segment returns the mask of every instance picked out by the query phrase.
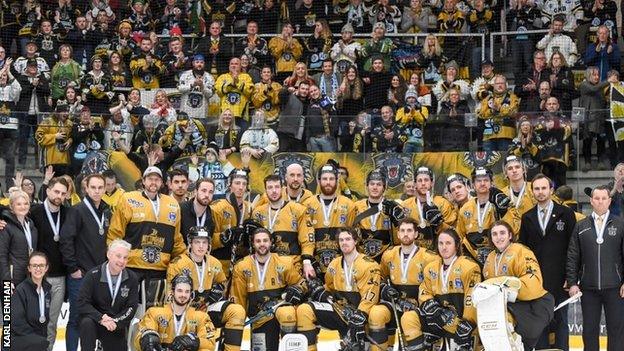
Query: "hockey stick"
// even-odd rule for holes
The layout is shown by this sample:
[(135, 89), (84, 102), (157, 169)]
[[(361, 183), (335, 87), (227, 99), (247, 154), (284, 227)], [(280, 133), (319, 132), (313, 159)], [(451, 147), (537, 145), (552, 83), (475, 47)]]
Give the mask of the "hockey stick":
[(244, 326), (250, 325), (255, 322), (265, 317), (269, 316), (273, 316), (278, 308), (283, 305), (286, 304), (286, 300), (281, 300), (274, 305), (257, 313), (256, 315), (248, 319), (244, 324)]
[(394, 298), (392, 298), (392, 308), (397, 327), (398, 339), (399, 344), (398, 347), (399, 351), (406, 351), (405, 341), (403, 332), (398, 313), (396, 306), (396, 303)]
[(576, 301), (583, 295), (581, 291), (579, 291), (579, 292), (562, 302), (558, 305), (555, 307), (554, 311), (556, 311), (565, 306)]

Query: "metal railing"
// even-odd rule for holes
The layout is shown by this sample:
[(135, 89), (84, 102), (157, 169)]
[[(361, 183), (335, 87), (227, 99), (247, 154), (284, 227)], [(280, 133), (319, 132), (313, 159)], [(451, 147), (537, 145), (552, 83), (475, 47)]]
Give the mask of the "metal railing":
[(509, 35), (513, 36), (526, 34), (527, 35), (535, 34), (548, 33), (550, 29), (543, 29), (539, 30), (516, 31), (506, 31), (492, 32), (489, 34), (489, 38), (490, 60), (494, 61), (494, 38), (497, 36), (509, 36)]

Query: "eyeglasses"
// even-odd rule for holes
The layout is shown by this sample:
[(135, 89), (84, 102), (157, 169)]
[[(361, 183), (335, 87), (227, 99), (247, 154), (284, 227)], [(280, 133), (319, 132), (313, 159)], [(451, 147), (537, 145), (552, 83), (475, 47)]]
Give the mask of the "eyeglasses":
[(42, 269), (48, 266), (46, 265), (48, 264), (30, 264), (29, 266), (34, 269)]

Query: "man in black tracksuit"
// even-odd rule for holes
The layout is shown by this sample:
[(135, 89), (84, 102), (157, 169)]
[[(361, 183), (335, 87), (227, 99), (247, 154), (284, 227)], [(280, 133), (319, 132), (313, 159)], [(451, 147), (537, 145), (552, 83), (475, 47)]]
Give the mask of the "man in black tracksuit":
[(213, 180), (209, 178), (200, 178), (195, 185), (195, 196), (193, 199), (180, 203), (181, 221), (181, 233), (186, 245), (189, 245), (187, 236), (190, 228), (198, 226), (199, 227), (205, 227), (209, 229), (209, 232), (212, 236), (214, 229), (214, 224), (211, 211), (209, 205), (212, 200), (214, 193), (215, 185)]
[(624, 270), (624, 222), (618, 217), (610, 214), (609, 207), (611, 200), (609, 186), (601, 185), (592, 190), (590, 202), (594, 211), (591, 215), (578, 222), (572, 234), (568, 248), (568, 258), (566, 266), (566, 276), (567, 284), (570, 288), (569, 294), (572, 296), (582, 290), (581, 304), (583, 317), (583, 342), (585, 351), (599, 351), (600, 318), (604, 306), (607, 331), (607, 351), (621, 350), (624, 343), (624, 318), (624, 281), (622, 277)]
[(66, 337), (67, 351), (76, 351), (78, 343), (78, 319), (77, 300), (83, 275), (90, 270), (106, 261), (106, 239), (112, 213), (109, 206), (101, 199), (105, 190), (105, 181), (102, 175), (93, 174), (86, 177), (87, 187), (87, 193), (82, 202), (72, 207), (60, 232), (60, 247), (63, 258), (63, 262), (67, 267), (68, 273), (66, 287), (70, 308)]
[(101, 340), (103, 350), (127, 351), (127, 329), (136, 311), (139, 299), (137, 275), (126, 267), (131, 246), (128, 242), (118, 239), (111, 242), (107, 252), (108, 261), (92, 269), (84, 276), (78, 300), (78, 308), (80, 315), (80, 342), (82, 350), (94, 350), (96, 346), (96, 340)]

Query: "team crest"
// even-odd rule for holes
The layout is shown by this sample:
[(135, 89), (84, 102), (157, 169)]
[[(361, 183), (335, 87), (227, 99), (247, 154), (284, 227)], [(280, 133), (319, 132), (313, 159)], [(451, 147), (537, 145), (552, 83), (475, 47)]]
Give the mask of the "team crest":
[(373, 239), (367, 239), (364, 243), (364, 248), (365, 254), (369, 256), (369, 257), (373, 257), (377, 256), (380, 252), (382, 247), (382, 242), (381, 240)]
[(303, 167), (304, 173), (304, 179), (307, 184), (311, 184), (314, 182), (315, 178), (312, 172), (312, 167), (314, 160), (314, 156), (308, 154), (300, 153), (280, 153), (282, 154), (273, 155), (272, 158), (273, 162), (274, 174), (278, 175), (284, 180), (286, 173), (286, 167), (292, 164), (298, 164)]
[(127, 286), (123, 285), (125, 286), (121, 287), (120, 291), (121, 295), (121, 297), (126, 298), (128, 297), (128, 294), (130, 290)]
[(390, 270), (394, 270), (395, 269), (395, 265), (391, 262), (390, 261), (388, 265)]
[(565, 223), (561, 220), (560, 220), (555, 223), (556, 225), (556, 229), (559, 231), (563, 231), (565, 227)]
[(284, 272), (285, 268), (285, 267), (281, 265), (277, 265), (279, 266), (276, 266), (276, 270), (278, 274), (282, 274)]
[(81, 174), (86, 176), (91, 174), (100, 173), (108, 169), (109, 153), (107, 152), (89, 152), (87, 155), (80, 171)]
[(251, 278), (252, 277), (252, 273), (251, 270), (245, 269), (243, 271), (243, 275), (248, 278)]
[(434, 270), (430, 270), (430, 276), (432, 280), (436, 280), (437, 278), (437, 274)]
[(168, 323), (169, 323), (167, 319), (166, 319), (162, 316), (158, 316), (157, 319), (158, 324), (160, 325), (161, 329), (166, 329), (168, 327)]
[(323, 250), (318, 252), (321, 264), (326, 267), (327, 267), (336, 256), (336, 252), (332, 250)]
[(407, 154), (384, 153), (372, 156), (374, 169), (378, 169), (387, 175), (387, 186), (391, 189), (403, 184), (406, 181), (411, 178), (413, 174), (412, 167), (411, 155)]
[(608, 229), (608, 235), (611, 236), (615, 236), (617, 233), (617, 228), (613, 226), (610, 226)]
[(142, 259), (146, 262), (153, 264), (161, 261), (161, 252), (160, 248), (153, 246), (145, 246), (147, 247), (143, 247), (142, 254)]
[(168, 219), (173, 222), (175, 222), (176, 216), (175, 212), (170, 212), (168, 215)]
[(200, 93), (194, 92), (190, 92), (187, 97), (186, 105), (191, 108), (199, 108), (202, 106), (203, 102), (203, 95)]
[(469, 168), (484, 167), (490, 168), (500, 161), (502, 158), (501, 152), (465, 152), (464, 157), (463, 164)]
[(291, 228), (294, 232), (295, 231), (298, 229), (298, 223), (296, 218), (293, 218), (291, 222)]
[(346, 222), (346, 216), (345, 214), (341, 214), (339, 218), (340, 224), (345, 224)]
[(454, 286), (455, 284), (455, 289), (463, 289), (463, 284), (460, 278), (456, 278), (458, 279), (455, 279)]

